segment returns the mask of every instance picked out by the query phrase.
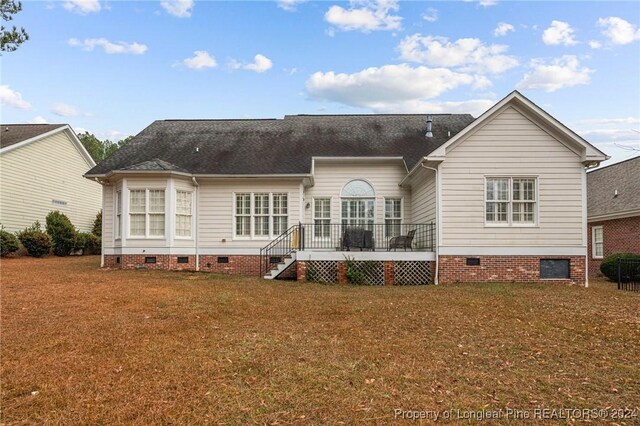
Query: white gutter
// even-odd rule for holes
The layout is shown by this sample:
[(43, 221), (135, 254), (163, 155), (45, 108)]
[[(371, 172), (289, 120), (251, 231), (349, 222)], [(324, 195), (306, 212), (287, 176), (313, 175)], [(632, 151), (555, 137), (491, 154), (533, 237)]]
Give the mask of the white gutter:
[(196, 188), (195, 212), (194, 217), (195, 215), (195, 230), (194, 228), (195, 236), (195, 251), (196, 271), (200, 271), (199, 258), (199, 241), (198, 236), (199, 232), (198, 227), (198, 221), (199, 199), (199, 185), (195, 177), (192, 177), (193, 184)]
[(435, 175), (435, 186), (436, 194), (435, 200), (436, 204), (435, 208), (436, 212), (436, 229), (433, 231), (436, 232), (435, 237), (435, 265), (434, 284), (439, 285), (438, 279), (439, 277), (439, 248), (438, 250), (439, 245), (438, 230), (441, 225), (440, 220), (438, 181), (438, 169), (426, 166), (425, 166), (423, 162), (419, 163), (422, 168), (434, 171)]

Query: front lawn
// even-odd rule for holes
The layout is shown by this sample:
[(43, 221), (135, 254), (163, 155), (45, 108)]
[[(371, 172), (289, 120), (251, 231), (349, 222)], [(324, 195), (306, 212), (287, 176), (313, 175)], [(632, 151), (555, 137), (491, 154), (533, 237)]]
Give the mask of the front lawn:
[[(10, 259), (1, 261), (1, 389), (2, 423), (104, 424), (108, 423), (167, 424), (204, 423), (315, 423), (394, 422), (394, 409), (412, 410), (573, 408), (638, 407), (640, 400), (640, 294), (615, 290), (615, 284), (599, 282), (586, 289), (574, 286), (502, 284), (407, 287), (365, 287), (310, 284), (193, 273), (99, 270), (97, 257), (74, 258)], [(619, 424), (635, 424), (640, 418), (615, 421)]]

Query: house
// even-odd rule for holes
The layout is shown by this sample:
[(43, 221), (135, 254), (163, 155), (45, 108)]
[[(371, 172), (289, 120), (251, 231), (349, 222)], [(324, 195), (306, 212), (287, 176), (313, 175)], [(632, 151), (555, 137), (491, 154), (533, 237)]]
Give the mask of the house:
[(0, 132), (0, 223), (8, 231), (19, 231), (38, 221), (43, 225), (47, 214), (53, 210), (58, 210), (66, 214), (77, 228), (82, 231), (90, 231), (97, 214), (101, 208), (101, 187), (98, 183), (82, 178), (88, 167), (94, 167), (95, 163), (83, 146), (70, 126), (65, 124), (1, 124)]
[(598, 165), (606, 156), (515, 90), (476, 119), (466, 114), (402, 115), (297, 115), (265, 120), (165, 120), (152, 123), (119, 151), (86, 173), (86, 178), (99, 179), (103, 186), (103, 266), (124, 268), (193, 269), (203, 271), (265, 275), (266, 279), (292, 273), (299, 280), (344, 281), (348, 271), (373, 284), (450, 283), (460, 281), (554, 281), (586, 284), (587, 240), (586, 168)]
[(600, 274), (600, 265), (603, 258), (611, 254), (624, 252), (640, 254), (640, 155), (634, 158), (591, 171), (587, 175), (588, 210), (589, 258), (589, 275), (594, 276)]

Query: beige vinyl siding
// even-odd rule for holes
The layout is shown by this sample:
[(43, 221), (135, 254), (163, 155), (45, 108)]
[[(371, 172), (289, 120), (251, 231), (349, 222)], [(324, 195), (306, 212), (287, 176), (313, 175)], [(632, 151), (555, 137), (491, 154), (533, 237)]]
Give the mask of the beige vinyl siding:
[(412, 220), (416, 223), (428, 223), (436, 221), (436, 197), (435, 172), (422, 168), (415, 173), (415, 175), (412, 180), (411, 191), (411, 202)]
[[(372, 185), (375, 192), (375, 223), (384, 223), (384, 198), (403, 198), (403, 223), (411, 223), (411, 193), (409, 189), (400, 187), (399, 183), (406, 175), (406, 169), (401, 160), (385, 161), (376, 160), (372, 161), (361, 160), (352, 162), (331, 160), (316, 160), (314, 172), (314, 186), (306, 189), (304, 202), (313, 204), (313, 198), (331, 198), (331, 223), (340, 223), (341, 215), (341, 206), (340, 197), (342, 188), (350, 181), (356, 179), (363, 179)], [(312, 208), (305, 209), (305, 223), (313, 223)]]
[(288, 193), (288, 223), (289, 227), (299, 222), (300, 202), (300, 188), (301, 180), (267, 179), (199, 179), (198, 226), (198, 245), (203, 248), (259, 248), (268, 244), (269, 239), (234, 239), (234, 216), (235, 210), (234, 193), (260, 192), (269, 193)]
[[(82, 176), (91, 167), (66, 133), (62, 131), (50, 136), (4, 153), (0, 155), (0, 222), (9, 231), (20, 230), (38, 220), (44, 226), (46, 215), (53, 210), (58, 210), (66, 214), (77, 228), (86, 232), (91, 231), (95, 217), (102, 205), (101, 185)], [(53, 204), (53, 200), (65, 201), (66, 205)]]
[(113, 247), (115, 243), (114, 227), (115, 209), (114, 199), (115, 189), (112, 185), (102, 186), (103, 215), (102, 237), (104, 247)]
[[(441, 166), (442, 212), (442, 246), (582, 246), (582, 179), (583, 169), (580, 156), (555, 139), (514, 108), (508, 107), (449, 152)], [(510, 176), (538, 176), (538, 215), (536, 227), (487, 227), (484, 223), (484, 177), (497, 175)]]

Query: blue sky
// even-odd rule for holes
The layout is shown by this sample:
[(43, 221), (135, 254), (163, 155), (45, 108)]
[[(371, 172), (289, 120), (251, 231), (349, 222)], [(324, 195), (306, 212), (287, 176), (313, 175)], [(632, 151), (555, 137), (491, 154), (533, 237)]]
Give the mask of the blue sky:
[(168, 118), (247, 118), (280, 117), (286, 114), (410, 113), (469, 112), (476, 116), (515, 88), (618, 161), (639, 154), (628, 148), (640, 149), (640, 2), (560, 2), (464, 1), (457, 2), (335, 1), (223, 2), (183, 0), (143, 1), (66, 0), (62, 1), (26, 1), (13, 23), (26, 28), (32, 38), (16, 51), (2, 55), (0, 93), (3, 122), (68, 122), (77, 130), (87, 130), (102, 138), (118, 139), (140, 131), (154, 120)]

